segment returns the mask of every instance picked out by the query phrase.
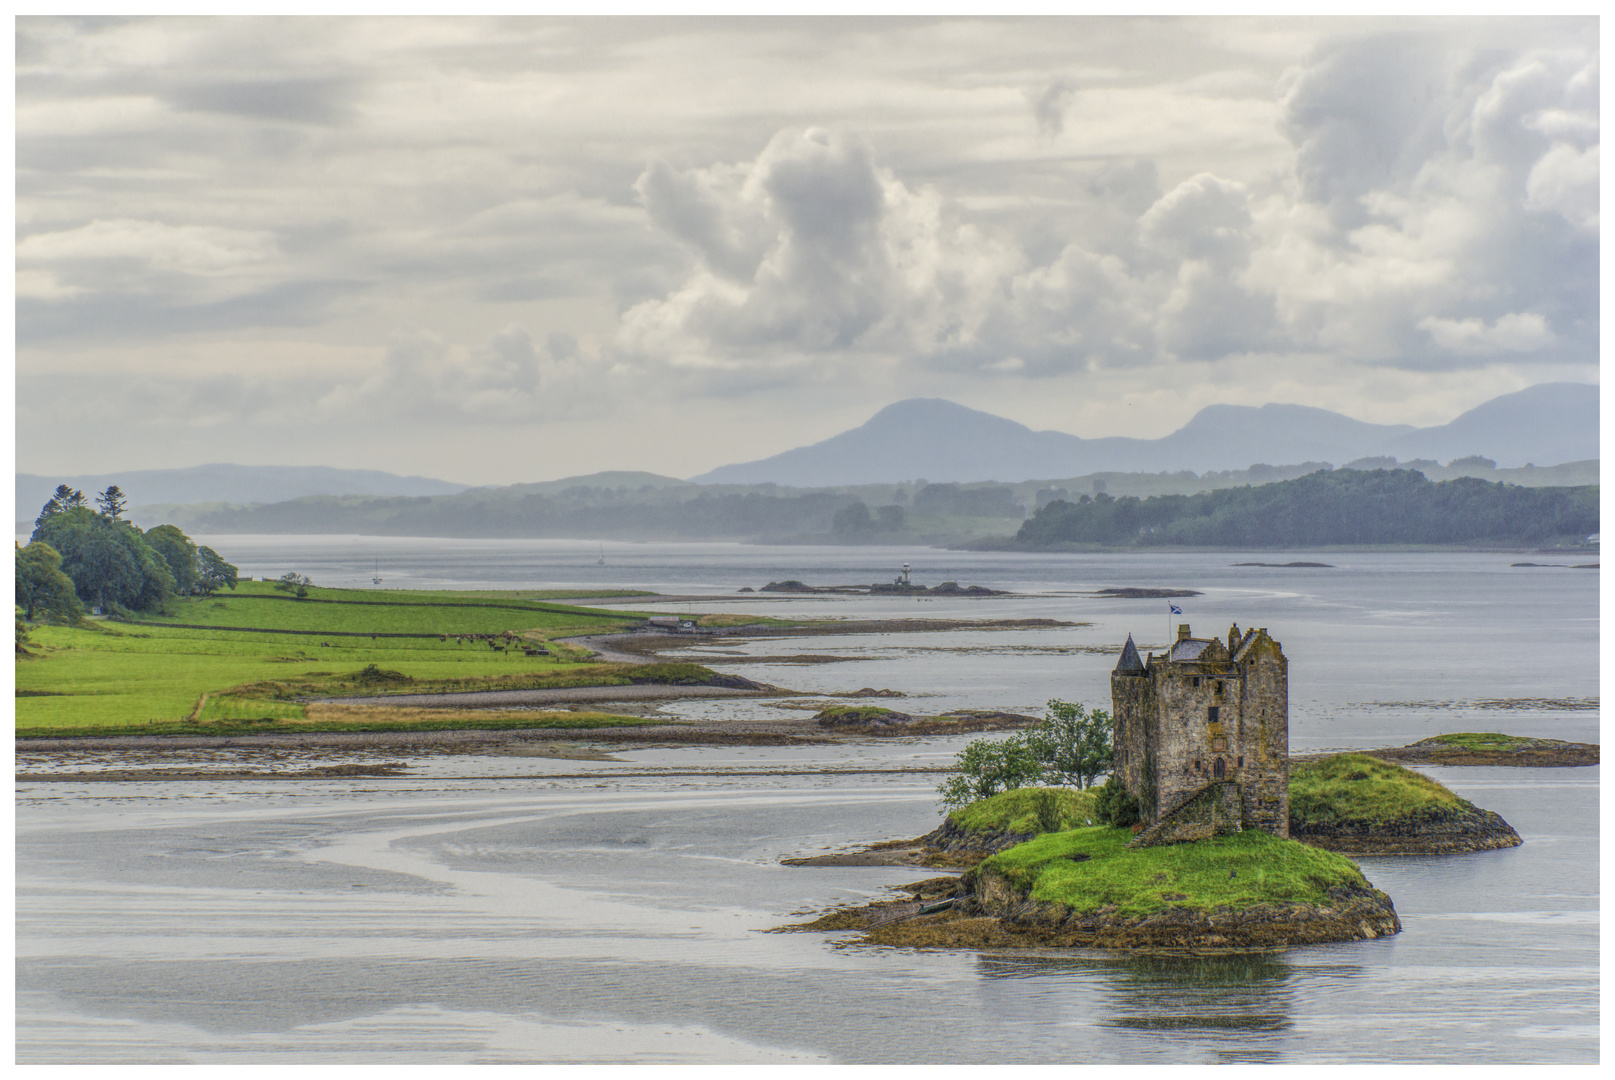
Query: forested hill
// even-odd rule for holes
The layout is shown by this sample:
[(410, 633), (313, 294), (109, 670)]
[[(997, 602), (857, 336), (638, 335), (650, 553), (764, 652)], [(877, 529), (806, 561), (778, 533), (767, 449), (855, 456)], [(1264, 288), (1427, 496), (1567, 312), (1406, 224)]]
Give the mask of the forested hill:
[(1008, 546), (1031, 551), (1089, 545), (1118, 546), (1170, 545), (1247, 548), (1278, 548), (1362, 544), (1542, 544), (1558, 538), (1579, 540), (1599, 531), (1599, 487), (1528, 488), (1467, 478), (1433, 483), (1417, 471), (1342, 469), (1261, 486), (1226, 489), (1188, 496), (1082, 498), (1079, 502), (1052, 501), (1027, 520)]

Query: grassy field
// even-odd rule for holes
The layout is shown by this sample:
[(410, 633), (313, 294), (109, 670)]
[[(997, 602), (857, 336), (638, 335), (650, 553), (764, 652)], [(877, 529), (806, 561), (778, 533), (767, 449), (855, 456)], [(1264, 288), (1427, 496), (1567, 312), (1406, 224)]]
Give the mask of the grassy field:
[(1341, 822), (1383, 823), (1393, 821), (1413, 821), (1466, 807), (1466, 802), (1435, 781), (1420, 773), (1364, 755), (1347, 753), (1312, 762), (1292, 763), (1289, 787), (1291, 821), (1298, 824), (1333, 824)]
[(1113, 905), (1121, 916), (1143, 915), (1173, 907), (1208, 911), (1224, 905), (1240, 908), (1271, 902), (1326, 903), (1330, 886), (1368, 883), (1351, 859), (1256, 830), (1185, 844), (1126, 850), (1133, 833), (1127, 828), (1093, 827), (1043, 835), (990, 857), (979, 870), (996, 872), (1037, 901), (1063, 904), (1081, 912), (1096, 911)]
[[(1096, 791), (1064, 788), (1025, 787), (1004, 792), (974, 802), (947, 815), (956, 825), (969, 831), (1004, 831), (1023, 834), (1050, 831), (1045, 825), (1056, 824), (1056, 829), (1069, 829), (1090, 826), (1096, 819)], [(1045, 808), (1044, 799), (1054, 799), (1051, 807)]]
[(40, 626), (30, 630), (30, 654), (16, 661), (17, 735), (206, 729), (216, 733), (232, 726), (287, 723), (308, 731), (308, 708), (287, 698), (328, 694), (617, 684), (669, 675), (657, 669), (587, 663), (583, 651), (550, 644), (546, 655), (531, 658), (516, 648), (502, 653), (458, 635), (519, 635), (524, 645), (540, 645), (555, 637), (618, 630), (638, 622), (642, 614), (569, 607), (515, 594), (311, 589), (308, 599), (296, 600), (264, 583), (243, 583), (235, 594), (170, 600), (165, 616), (141, 616), (141, 626), (99, 620), (78, 627)]

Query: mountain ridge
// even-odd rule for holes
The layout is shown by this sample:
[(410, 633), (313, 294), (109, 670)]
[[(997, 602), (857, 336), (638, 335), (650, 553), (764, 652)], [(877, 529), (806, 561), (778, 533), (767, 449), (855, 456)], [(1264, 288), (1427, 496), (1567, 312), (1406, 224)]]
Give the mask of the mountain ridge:
[(759, 460), (722, 466), (692, 478), (693, 483), (779, 483), (803, 488), (926, 478), (933, 482), (1018, 481), (1099, 472), (1204, 471), (1307, 461), (1345, 462), (1375, 456), (1452, 459), (1478, 454), (1496, 460), (1499, 466), (1550, 465), (1598, 457), (1598, 385), (1550, 382), (1488, 400), (1442, 426), (1378, 425), (1316, 407), (1277, 403), (1254, 406), (1215, 404), (1202, 409), (1178, 430), (1155, 440), (1115, 436), (1088, 439), (1058, 431), (1035, 431), (1014, 421), (942, 399), (913, 397), (886, 406), (857, 428)]

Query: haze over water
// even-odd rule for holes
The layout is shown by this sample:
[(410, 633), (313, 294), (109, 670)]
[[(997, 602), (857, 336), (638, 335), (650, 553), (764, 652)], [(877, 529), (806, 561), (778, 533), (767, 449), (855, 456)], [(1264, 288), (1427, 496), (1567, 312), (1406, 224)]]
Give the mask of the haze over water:
[[(907, 868), (783, 868), (779, 858), (922, 834), (938, 823), (934, 775), (850, 771), (945, 764), (966, 738), (885, 740), (822, 748), (721, 747), (614, 751), (617, 763), (473, 755), (347, 754), (353, 760), (408, 760), (410, 780), (19, 785), (17, 811), (18, 1060), (23, 1061), (838, 1061), (842, 1062), (1597, 1061), (1599, 769), (1425, 769), (1461, 795), (1502, 814), (1526, 840), (1519, 848), (1463, 856), (1360, 859), (1368, 878), (1391, 895), (1406, 929), (1394, 938), (1244, 957), (1166, 960), (1088, 952), (996, 953), (835, 949), (834, 935), (761, 933), (801, 912), (868, 897), (927, 874)], [(1125, 635), (1158, 650), (1170, 632), (1165, 602), (1087, 596), (1107, 585), (1200, 589), (1177, 602), (1198, 635), (1265, 625), (1289, 657), (1292, 749), (1395, 746), (1445, 731), (1482, 730), (1598, 742), (1597, 571), (1511, 568), (1509, 562), (1571, 563), (1588, 559), (1460, 553), (1049, 555), (727, 545), (222, 536), (201, 539), (255, 578), (297, 570), (322, 585), (369, 584), (378, 562), (387, 587), (646, 588), (703, 599), (656, 607), (858, 618), (1050, 618), (1083, 626), (704, 644), (688, 652), (719, 669), (807, 691), (897, 688), (915, 713), (965, 707), (1037, 713), (1051, 696), (1108, 706), (1108, 672)], [(736, 596), (736, 589), (791, 577), (819, 585), (890, 580), (906, 560), (921, 584), (952, 580), (1020, 593), (987, 600)], [(696, 702), (668, 707), (681, 715), (720, 716), (771, 708), (765, 701)], [(698, 775), (768, 767), (825, 771), (810, 775)], [(839, 663), (749, 662), (795, 653), (847, 658)], [(1234, 562), (1334, 563), (1319, 569), (1233, 567)]]

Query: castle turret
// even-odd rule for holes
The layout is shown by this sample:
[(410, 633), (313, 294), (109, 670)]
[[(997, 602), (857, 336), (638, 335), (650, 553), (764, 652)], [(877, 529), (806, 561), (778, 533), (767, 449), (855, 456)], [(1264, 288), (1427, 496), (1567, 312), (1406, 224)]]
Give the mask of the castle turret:
[(1146, 669), (1139, 656), (1131, 634), (1129, 634), (1117, 666), (1114, 670), (1115, 674), (1134, 676), (1146, 674)]

